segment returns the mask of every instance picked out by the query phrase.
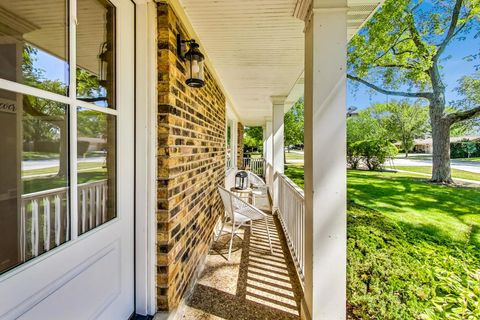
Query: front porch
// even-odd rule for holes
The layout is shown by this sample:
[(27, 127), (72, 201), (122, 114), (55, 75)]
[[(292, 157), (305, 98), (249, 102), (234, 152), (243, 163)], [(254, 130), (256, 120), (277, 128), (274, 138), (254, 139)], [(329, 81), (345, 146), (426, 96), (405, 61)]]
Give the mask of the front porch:
[(291, 258), (286, 241), (278, 218), (274, 216), (269, 216), (269, 225), (275, 254), (270, 254), (268, 241), (263, 223), (254, 223), (252, 233), (249, 227), (243, 228), (241, 236), (234, 239), (234, 250), (230, 262), (225, 258), (228, 250), (229, 235), (223, 235), (213, 245), (207, 257), (205, 267), (199, 279), (191, 296), (187, 301), (182, 319), (274, 319), (278, 320), (289, 319), (300, 319), (300, 307), (302, 292), (302, 288), (297, 276), (295, 265)]

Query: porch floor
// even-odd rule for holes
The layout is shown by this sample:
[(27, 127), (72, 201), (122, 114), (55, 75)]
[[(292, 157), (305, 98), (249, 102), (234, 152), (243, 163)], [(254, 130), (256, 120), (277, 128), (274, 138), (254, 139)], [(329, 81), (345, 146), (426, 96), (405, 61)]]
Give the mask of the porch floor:
[(224, 234), (213, 245), (207, 259), (205, 268), (197, 284), (191, 297), (187, 302), (184, 312), (183, 319), (230, 319), (235, 320), (252, 319), (300, 319), (299, 314), (301, 291), (293, 262), (290, 257), (281, 226), (276, 216), (269, 215), (268, 219), (274, 253), (270, 253), (267, 235), (264, 222), (259, 220), (253, 223), (253, 234), (248, 226), (242, 229), (239, 236), (234, 238), (231, 260), (227, 261), (229, 234)]

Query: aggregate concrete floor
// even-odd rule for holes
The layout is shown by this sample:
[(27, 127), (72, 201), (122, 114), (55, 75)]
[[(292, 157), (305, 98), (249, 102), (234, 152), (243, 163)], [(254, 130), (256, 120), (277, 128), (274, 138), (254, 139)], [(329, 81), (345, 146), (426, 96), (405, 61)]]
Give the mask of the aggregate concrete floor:
[(243, 228), (234, 240), (232, 256), (230, 261), (226, 260), (228, 253), (229, 234), (222, 235), (213, 245), (208, 256), (205, 268), (197, 284), (191, 297), (187, 302), (182, 319), (209, 319), (246, 320), (260, 319), (267, 320), (300, 319), (299, 310), (301, 295), (301, 287), (296, 274), (295, 267), (289, 253), (281, 227), (277, 217), (268, 214), (268, 221), (274, 253), (270, 253), (266, 229), (264, 221), (256, 221), (253, 225), (253, 235), (249, 227)]

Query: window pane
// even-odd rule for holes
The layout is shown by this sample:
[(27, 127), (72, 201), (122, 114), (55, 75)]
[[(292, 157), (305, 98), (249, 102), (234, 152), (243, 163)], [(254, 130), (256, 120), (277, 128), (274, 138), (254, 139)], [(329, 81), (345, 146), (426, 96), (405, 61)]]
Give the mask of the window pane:
[(66, 0), (47, 0), (43, 1), (29, 0), (0, 0), (0, 78), (20, 83), (64, 95), (68, 94), (69, 75), (68, 52), (67, 48), (68, 38), (67, 5)]
[(78, 140), (77, 144), (78, 164), (78, 226), (79, 234), (84, 233), (112, 219), (116, 216), (116, 120), (115, 116), (105, 114), (95, 111), (79, 108), (78, 111)]
[(106, 1), (100, 0), (78, 0), (77, 4), (78, 8), (77, 16), (78, 20), (77, 29), (77, 98), (81, 100), (91, 102), (99, 106), (114, 108), (115, 88), (115, 7)]
[(61, 103), (26, 95), (0, 90), (0, 144), (3, 148), (0, 161), (0, 273), (41, 254), (69, 240), (70, 236), (68, 201), (68, 136), (67, 106)]

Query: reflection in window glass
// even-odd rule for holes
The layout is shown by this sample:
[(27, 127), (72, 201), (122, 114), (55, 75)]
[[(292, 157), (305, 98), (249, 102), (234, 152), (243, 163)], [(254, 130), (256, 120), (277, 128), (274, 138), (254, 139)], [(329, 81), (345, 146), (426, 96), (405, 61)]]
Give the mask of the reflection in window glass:
[(77, 56), (77, 98), (104, 107), (114, 107), (115, 85), (115, 7), (107, 1), (103, 0), (78, 0), (77, 3)]
[(226, 141), (226, 167), (228, 168), (232, 168), (233, 166), (233, 156), (232, 151), (233, 153), (232, 146), (232, 130), (233, 124), (231, 120), (229, 120), (227, 124)]
[(0, 90), (0, 144), (2, 152), (0, 159), (0, 273), (39, 255), (69, 240), (70, 236), (68, 204), (68, 136), (67, 106), (61, 103), (35, 97)]
[(0, 78), (17, 82), (52, 92), (63, 95), (68, 94), (68, 86), (69, 70), (67, 45), (68, 41), (67, 5), (66, 0), (51, 0), (47, 1), (25, 0), (2, 0), (0, 6)]
[(102, 113), (95, 111), (79, 108), (77, 117), (78, 127), (77, 157), (78, 161), (78, 226), (79, 234), (84, 233), (116, 217), (116, 129), (115, 116)]

